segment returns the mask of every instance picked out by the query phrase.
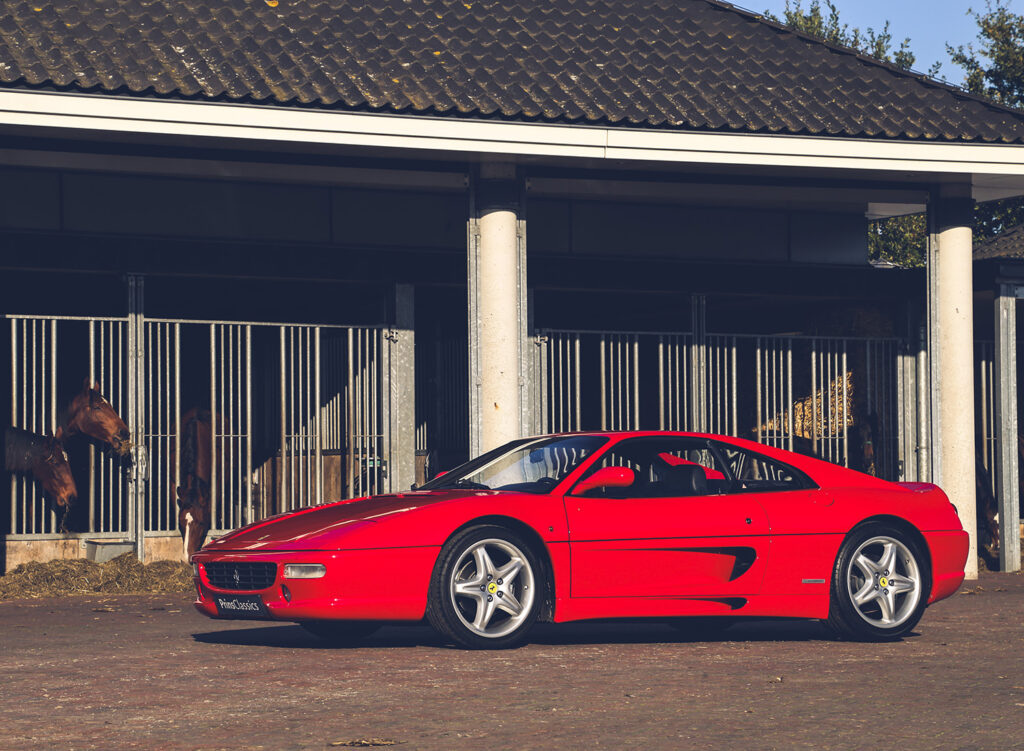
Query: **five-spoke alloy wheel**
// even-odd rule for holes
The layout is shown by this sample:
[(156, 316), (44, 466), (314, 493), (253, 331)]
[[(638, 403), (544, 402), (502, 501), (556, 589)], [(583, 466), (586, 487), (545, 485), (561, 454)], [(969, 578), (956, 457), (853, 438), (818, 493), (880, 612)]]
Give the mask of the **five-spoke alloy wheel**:
[(897, 638), (907, 633), (917, 624), (927, 604), (930, 580), (927, 557), (921, 552), (917, 543), (906, 534), (885, 525), (875, 523), (865, 525), (853, 531), (844, 543), (837, 560), (832, 583), (832, 594), (828, 624), (843, 637), (859, 640), (883, 640)]
[(513, 531), (499, 526), (483, 525), (464, 530), (443, 546), (434, 570), (427, 607), (427, 619), (440, 632), (462, 646), (473, 648), (507, 648), (520, 645), (538, 615), (544, 590), (543, 569), (530, 545)]

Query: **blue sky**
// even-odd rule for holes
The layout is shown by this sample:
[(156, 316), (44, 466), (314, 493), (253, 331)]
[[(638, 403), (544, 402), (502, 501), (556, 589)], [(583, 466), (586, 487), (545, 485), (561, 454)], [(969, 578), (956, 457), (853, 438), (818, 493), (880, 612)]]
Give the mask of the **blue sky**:
[[(881, 29), (888, 19), (895, 44), (908, 37), (912, 40), (910, 47), (916, 56), (915, 69), (924, 73), (936, 61), (941, 62), (940, 77), (959, 85), (963, 80), (963, 70), (950, 61), (945, 49), (947, 42), (957, 47), (976, 40), (977, 26), (973, 18), (966, 15), (968, 8), (985, 10), (985, 0), (833, 0), (839, 12), (841, 22), (852, 27)], [(734, 4), (759, 13), (769, 10), (782, 19), (786, 0), (733, 0)], [(1007, 5), (1013, 12), (1021, 13), (1024, 8), (1024, 0), (1009, 0)], [(802, 4), (805, 9), (810, 6), (810, 0), (803, 0)], [(822, 9), (827, 9), (826, 2), (821, 0)]]

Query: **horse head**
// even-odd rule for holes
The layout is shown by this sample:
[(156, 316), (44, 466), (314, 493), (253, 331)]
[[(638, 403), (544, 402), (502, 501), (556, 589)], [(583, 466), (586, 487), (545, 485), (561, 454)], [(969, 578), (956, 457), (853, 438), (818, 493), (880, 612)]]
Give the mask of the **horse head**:
[(110, 404), (100, 392), (98, 382), (90, 385), (87, 378), (81, 390), (72, 400), (68, 408), (65, 431), (66, 435), (83, 434), (111, 447), (118, 456), (130, 457), (132, 445), (128, 428)]
[(183, 544), (185, 555), (190, 556), (202, 547), (211, 525), (209, 486), (203, 481), (190, 475), (185, 486), (177, 486), (175, 490), (178, 509), (178, 526), (183, 538)]
[(62, 441), (63, 435), (62, 428), (58, 428), (54, 436), (44, 436), (41, 450), (32, 467), (33, 473), (46, 492), (50, 494), (57, 504), (65, 509), (65, 515), (77, 498), (77, 489)]

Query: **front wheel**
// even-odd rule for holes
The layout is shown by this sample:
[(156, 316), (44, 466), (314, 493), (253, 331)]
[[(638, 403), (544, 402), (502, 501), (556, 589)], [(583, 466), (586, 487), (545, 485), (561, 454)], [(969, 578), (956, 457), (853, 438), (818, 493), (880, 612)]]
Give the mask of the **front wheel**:
[(512, 648), (521, 644), (538, 616), (545, 584), (540, 561), (528, 543), (510, 529), (492, 525), (482, 525), (467, 529), (444, 545), (436, 563), (428, 596), (427, 617), (432, 626), (462, 647), (482, 649)]
[(931, 580), (928, 558), (917, 543), (905, 533), (883, 524), (870, 524), (852, 532), (841, 548), (832, 577), (830, 610), (827, 625), (842, 637), (864, 641), (881, 641), (899, 638), (911, 631), (920, 619), (927, 604)]

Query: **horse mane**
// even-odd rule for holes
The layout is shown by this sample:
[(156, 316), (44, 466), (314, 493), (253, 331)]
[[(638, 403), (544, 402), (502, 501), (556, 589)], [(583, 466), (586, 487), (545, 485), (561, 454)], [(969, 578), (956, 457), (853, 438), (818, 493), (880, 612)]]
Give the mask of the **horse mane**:
[(49, 454), (52, 438), (14, 427), (7, 427), (4, 432), (5, 446), (5, 469), (12, 471), (30, 471), (37, 458), (42, 454)]

